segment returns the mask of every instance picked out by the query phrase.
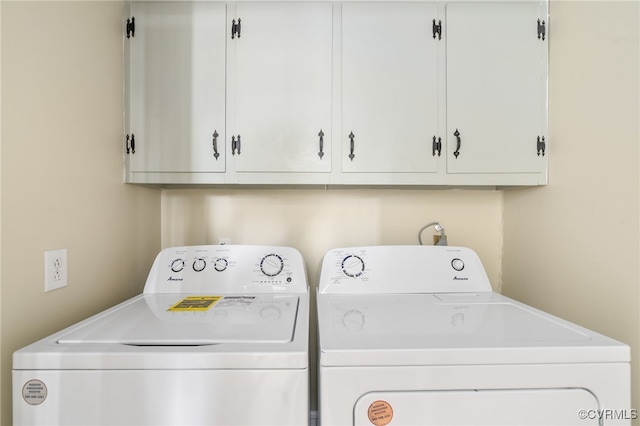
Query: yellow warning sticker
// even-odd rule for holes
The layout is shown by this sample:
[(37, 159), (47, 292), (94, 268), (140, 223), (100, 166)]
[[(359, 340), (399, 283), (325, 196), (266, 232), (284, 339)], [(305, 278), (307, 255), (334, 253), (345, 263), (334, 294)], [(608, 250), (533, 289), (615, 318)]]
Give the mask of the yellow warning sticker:
[(189, 296), (179, 302), (168, 309), (168, 311), (177, 312), (197, 312), (206, 311), (215, 305), (223, 296)]

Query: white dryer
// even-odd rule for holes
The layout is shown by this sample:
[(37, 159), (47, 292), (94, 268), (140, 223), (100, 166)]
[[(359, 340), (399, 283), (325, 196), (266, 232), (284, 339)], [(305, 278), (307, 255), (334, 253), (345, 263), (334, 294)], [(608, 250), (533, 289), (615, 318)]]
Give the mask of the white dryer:
[(523, 425), (628, 424), (638, 415), (630, 407), (630, 348), (626, 345), (493, 292), (481, 262), (475, 252), (467, 248), (432, 246), (380, 246), (332, 249), (324, 257), (318, 291), (319, 363), (319, 416), (321, 425), (421, 425)]
[(309, 413), (308, 326), (309, 307), (308, 286), (303, 258), (297, 250), (287, 247), (222, 245), (165, 248), (157, 257), (148, 276), (143, 293), (101, 313), (15, 352), (13, 356), (13, 414), (16, 425), (307, 425)]

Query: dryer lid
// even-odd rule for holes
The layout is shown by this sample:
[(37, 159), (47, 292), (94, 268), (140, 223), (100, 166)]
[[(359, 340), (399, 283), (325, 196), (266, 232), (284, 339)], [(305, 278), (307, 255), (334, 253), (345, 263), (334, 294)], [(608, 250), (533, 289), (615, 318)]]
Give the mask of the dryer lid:
[(586, 362), (629, 361), (628, 346), (518, 302), (495, 293), (454, 293), (448, 294), (318, 295), (318, 301), (321, 365), (381, 365), (486, 364), (556, 362)]
[(217, 295), (167, 294), (146, 294), (119, 309), (97, 319), (60, 337), (57, 342), (61, 344), (114, 344), (138, 346), (183, 346), (216, 345), (228, 343), (287, 343), (292, 341), (295, 327), (299, 301), (299, 296), (263, 294), (251, 295), (235, 294)]

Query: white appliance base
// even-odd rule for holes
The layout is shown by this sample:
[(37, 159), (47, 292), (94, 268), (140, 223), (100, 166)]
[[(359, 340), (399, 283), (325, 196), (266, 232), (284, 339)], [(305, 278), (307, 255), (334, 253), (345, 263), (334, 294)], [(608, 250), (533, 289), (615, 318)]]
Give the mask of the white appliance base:
[(606, 416), (604, 425), (629, 425), (634, 413), (630, 408), (629, 392), (630, 386), (630, 372), (628, 363), (606, 364), (572, 364), (441, 366), (356, 367), (320, 367), (319, 413), (321, 426), (368, 425), (464, 425), (468, 424), (487, 425), (599, 425), (599, 415)]
[[(300, 370), (107, 370), (99, 371), (83, 370), (37, 371), (13, 371), (14, 425), (140, 425), (230, 425), (307, 425), (309, 416), (308, 369)], [(46, 388), (35, 386), (34, 391), (38, 393), (46, 392), (46, 398), (31, 399), (39, 405), (30, 405), (24, 397), (25, 385), (36, 380), (42, 382)]]

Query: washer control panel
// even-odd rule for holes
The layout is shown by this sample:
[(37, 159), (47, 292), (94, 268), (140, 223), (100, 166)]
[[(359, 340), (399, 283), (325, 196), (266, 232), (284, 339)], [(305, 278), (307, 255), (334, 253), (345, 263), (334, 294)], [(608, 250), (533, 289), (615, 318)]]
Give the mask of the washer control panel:
[(323, 259), (319, 287), (319, 293), (432, 293), (455, 292), (477, 292), (492, 291), (490, 283), (480, 259), (473, 250), (463, 247), (441, 246), (373, 246), (369, 247), (359, 247), (341, 248), (330, 250)]
[(307, 278), (303, 258), (297, 250), (290, 247), (275, 246), (211, 245), (209, 246), (188, 246), (167, 248), (158, 254), (145, 284), (145, 293), (168, 293), (227, 292), (242, 293), (307, 292)]

